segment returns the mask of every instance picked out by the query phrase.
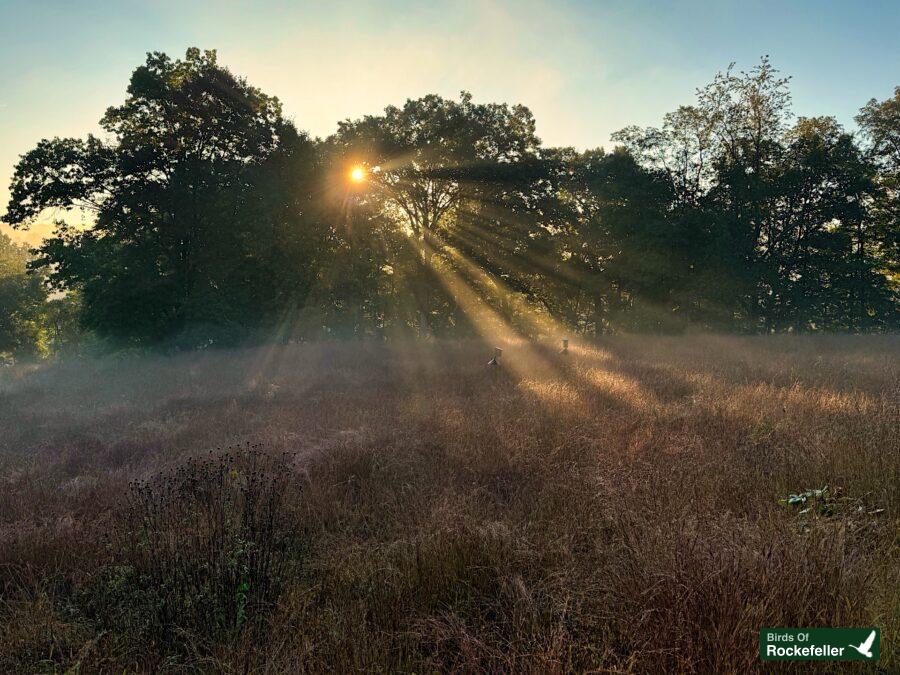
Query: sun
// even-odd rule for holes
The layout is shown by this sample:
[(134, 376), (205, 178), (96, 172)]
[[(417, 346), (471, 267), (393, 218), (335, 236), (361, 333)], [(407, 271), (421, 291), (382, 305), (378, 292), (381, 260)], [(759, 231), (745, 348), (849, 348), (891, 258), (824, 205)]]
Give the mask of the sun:
[(360, 183), (364, 181), (366, 173), (364, 168), (361, 166), (355, 166), (350, 170), (349, 176), (350, 180), (355, 183)]

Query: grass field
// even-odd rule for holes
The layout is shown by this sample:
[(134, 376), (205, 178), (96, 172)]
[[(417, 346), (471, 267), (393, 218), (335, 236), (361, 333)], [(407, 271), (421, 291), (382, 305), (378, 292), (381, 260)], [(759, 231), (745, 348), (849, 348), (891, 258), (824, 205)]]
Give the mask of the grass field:
[[(157, 357), (129, 356), (0, 370), (0, 671), (125, 670), (324, 671), (368, 670), (738, 672), (758, 669), (757, 632), (761, 626), (880, 626), (883, 633), (881, 668), (900, 669), (896, 640), (900, 627), (900, 339), (893, 337), (624, 337), (573, 346), (568, 356), (540, 346), (507, 344), (498, 369), (485, 366), (491, 349), (478, 342), (320, 344)], [(793, 504), (782, 503), (791, 493), (827, 488)]]

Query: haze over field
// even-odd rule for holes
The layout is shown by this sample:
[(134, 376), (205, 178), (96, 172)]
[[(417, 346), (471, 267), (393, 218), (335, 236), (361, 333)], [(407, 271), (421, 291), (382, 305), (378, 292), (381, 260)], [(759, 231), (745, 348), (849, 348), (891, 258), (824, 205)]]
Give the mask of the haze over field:
[[(631, 336), (556, 352), (555, 345), (506, 345), (499, 369), (485, 367), (489, 346), (479, 342), (301, 345), (161, 357), (132, 357), (0, 372), (0, 458), (0, 590), (0, 670), (21, 671), (46, 658), (58, 668), (153, 670), (162, 666), (261, 671), (531, 671), (744, 672), (758, 668), (756, 631), (762, 626), (879, 626), (883, 636), (881, 667), (896, 666), (900, 444), (900, 342), (894, 337), (651, 338)], [(229, 456), (208, 449), (248, 443), (262, 444), (253, 485), (240, 447)], [(275, 529), (268, 535), (243, 509), (239, 488), (249, 490)], [(210, 548), (208, 541), (259, 541), (260, 552)], [(149, 480), (160, 496), (128, 493), (134, 479)], [(220, 555), (231, 555), (249, 571), (235, 576)], [(796, 505), (787, 500), (808, 488), (820, 491)], [(217, 518), (235, 518), (234, 531), (216, 526)], [(142, 529), (129, 520), (139, 516), (154, 524)], [(254, 621), (241, 618), (239, 598)]]

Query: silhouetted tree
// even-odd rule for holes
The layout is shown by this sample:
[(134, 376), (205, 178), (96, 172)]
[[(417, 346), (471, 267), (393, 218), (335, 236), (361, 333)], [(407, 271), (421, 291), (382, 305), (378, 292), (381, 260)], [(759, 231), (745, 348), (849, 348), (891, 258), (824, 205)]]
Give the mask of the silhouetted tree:
[[(381, 337), (410, 332), (421, 336), (472, 333), (474, 312), (487, 308), (529, 336), (561, 331), (680, 331), (689, 327), (738, 331), (896, 330), (900, 268), (900, 88), (885, 102), (871, 101), (859, 112), (862, 146), (831, 117), (793, 118), (788, 83), (766, 58), (747, 73), (728, 68), (698, 92), (696, 101), (665, 116), (659, 128), (628, 127), (614, 135), (614, 151), (541, 147), (531, 112), (522, 105), (477, 104), (467, 92), (454, 101), (432, 94), (338, 126), (337, 134), (314, 142), (283, 118), (280, 103), (217, 64), (215, 52), (190, 49), (183, 61), (155, 52), (133, 73), (124, 104), (109, 109), (100, 121), (109, 139), (45, 139), (21, 159), (13, 179), (6, 221), (23, 228), (52, 207), (93, 212), (95, 225), (86, 231), (61, 224), (28, 265), (66, 295), (48, 304), (39, 279), (14, 275), (15, 305), (28, 294), (43, 317), (42, 342), (55, 324), (58, 344), (73, 310), (84, 328), (126, 343), (151, 344), (174, 340), (189, 346), (235, 341), (247, 337), (311, 338), (325, 336)], [(19, 319), (5, 323), (5, 349), (21, 338), (8, 337), (28, 323)], [(360, 180), (349, 179), (353, 167), (365, 168)]]
[(91, 210), (96, 215), (94, 228), (78, 232), (64, 227), (41, 247), (35, 266), (48, 269), (54, 286), (81, 289), (84, 325), (108, 336), (138, 343), (158, 341), (191, 329), (199, 342), (224, 329), (256, 327), (286, 307), (303, 304), (313, 276), (310, 216), (312, 212), (310, 171), (314, 169), (314, 145), (282, 118), (280, 103), (217, 65), (215, 52), (190, 49), (182, 62), (154, 52), (132, 75), (125, 104), (108, 109), (100, 124), (114, 140), (109, 145), (96, 138), (44, 140), (22, 158), (15, 172), (7, 221), (18, 226), (26, 225), (48, 207)]
[(896, 87), (893, 97), (880, 102), (872, 98), (861, 110), (856, 120), (860, 127), (866, 145), (865, 149), (868, 157), (878, 169), (877, 181), (880, 191), (872, 205), (872, 212), (876, 234), (873, 241), (876, 253), (885, 269), (896, 281), (900, 280), (900, 87)]
[[(687, 277), (694, 279), (683, 287), (685, 304), (692, 319), (710, 327), (732, 325), (750, 330), (860, 329), (896, 325), (895, 302), (878, 258), (889, 238), (886, 229), (874, 226), (872, 205), (878, 197), (876, 169), (832, 118), (802, 119), (791, 127), (788, 85), (766, 58), (750, 72), (735, 74), (730, 68), (698, 93), (698, 104), (667, 116), (662, 129), (626, 129), (615, 136), (646, 167), (665, 172), (676, 192), (673, 214), (682, 221), (681, 236), (694, 256), (670, 258), (674, 265), (688, 264)], [(680, 249), (674, 242), (669, 248), (673, 253)], [(704, 305), (714, 313), (699, 310)]]

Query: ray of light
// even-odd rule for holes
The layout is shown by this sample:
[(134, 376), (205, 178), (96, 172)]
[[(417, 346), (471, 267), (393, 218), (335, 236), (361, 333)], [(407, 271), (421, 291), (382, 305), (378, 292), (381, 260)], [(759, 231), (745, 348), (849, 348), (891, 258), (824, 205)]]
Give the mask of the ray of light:
[[(551, 386), (552, 382), (563, 378), (586, 385), (626, 404), (637, 407), (653, 406), (659, 402), (636, 378), (615, 369), (616, 359), (609, 351), (598, 345), (569, 344), (571, 358), (565, 363), (550, 358), (531, 341), (523, 337), (511, 327), (499, 313), (485, 305), (484, 295), (489, 292), (495, 300), (502, 298), (504, 293), (511, 293), (503, 281), (466, 258), (457, 248), (444, 244), (440, 249), (450, 256), (455, 264), (462, 268), (462, 273), (452, 269), (441, 272), (442, 281), (451, 284), (451, 292), (462, 297), (461, 305), (466, 312), (476, 301), (494, 324), (499, 323), (505, 333), (500, 334), (499, 339), (508, 339), (507, 333), (514, 332), (516, 345), (524, 345), (521, 365), (508, 360), (511, 369), (518, 375), (532, 382), (531, 390), (536, 394), (556, 397), (564, 395), (574, 402), (575, 389)], [(525, 303), (520, 303), (520, 318), (525, 321), (531, 331), (557, 336), (566, 335), (568, 329), (548, 315), (536, 312)], [(485, 314), (473, 316), (476, 325), (482, 325)], [(535, 380), (544, 382), (544, 386), (533, 385)], [(485, 330), (483, 334), (490, 334), (490, 330)]]
[(496, 311), (486, 303), (462, 276), (448, 265), (441, 265), (436, 251), (427, 240), (421, 239), (416, 241), (421, 250), (423, 259), (435, 268), (439, 281), (453, 298), (478, 333), (487, 342), (507, 351), (499, 360), (499, 364), (520, 377), (551, 377), (556, 371), (554, 365)]

